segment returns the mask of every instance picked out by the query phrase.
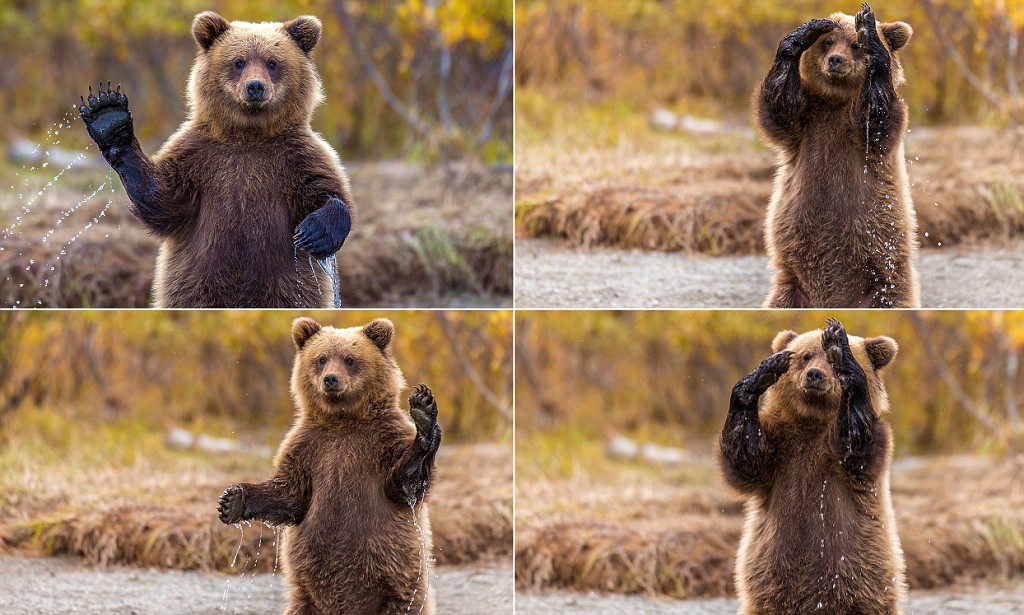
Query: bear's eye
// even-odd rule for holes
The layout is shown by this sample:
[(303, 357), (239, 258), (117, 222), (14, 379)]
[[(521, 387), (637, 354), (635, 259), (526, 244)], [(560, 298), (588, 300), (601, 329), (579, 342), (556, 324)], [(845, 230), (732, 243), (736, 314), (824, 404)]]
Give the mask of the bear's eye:
[(236, 59), (234, 63), (234, 67), (237, 69), (243, 69), (245, 65), (245, 61), (241, 59)]
[(266, 65), (267, 65), (268, 69), (273, 70), (277, 69), (277, 62), (274, 60), (269, 60)]
[(831, 39), (825, 39), (824, 44), (827, 47), (831, 47), (833, 44), (833, 40)]
[(812, 354), (810, 353), (805, 353), (803, 356), (803, 361), (805, 361), (806, 362), (811, 360), (812, 356)]
[(350, 367), (354, 365), (355, 361), (352, 357), (346, 357), (344, 360), (345, 365)]
[(853, 43), (851, 46), (854, 51), (860, 50), (861, 48), (861, 44), (859, 43)]
[(327, 357), (326, 356), (322, 356), (318, 358), (318, 363), (321, 367), (322, 366), (326, 365), (327, 361)]

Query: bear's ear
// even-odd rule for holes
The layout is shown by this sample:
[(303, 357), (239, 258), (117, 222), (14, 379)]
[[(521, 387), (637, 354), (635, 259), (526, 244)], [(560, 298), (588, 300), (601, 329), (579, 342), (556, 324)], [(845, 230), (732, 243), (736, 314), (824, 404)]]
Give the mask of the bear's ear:
[(283, 28), (295, 41), (303, 52), (308, 55), (316, 46), (320, 39), (322, 29), (322, 25), (319, 19), (313, 16), (301, 16), (283, 24)]
[(297, 349), (301, 350), (306, 343), (310, 338), (321, 330), (321, 325), (312, 319), (307, 317), (302, 317), (294, 320), (292, 324), (292, 335), (294, 343)]
[(208, 51), (216, 39), (231, 27), (228, 21), (213, 11), (206, 11), (196, 15), (193, 22), (192, 30), (193, 36), (197, 43), (204, 51)]
[(791, 330), (787, 330), (781, 332), (776, 335), (772, 343), (772, 348), (773, 352), (779, 352), (788, 346), (798, 335), (797, 333)]
[(888, 337), (880, 336), (864, 340), (864, 347), (870, 361), (875, 370), (879, 370), (885, 367), (894, 359), (898, 351), (898, 346), (894, 340)]
[(392, 322), (385, 318), (380, 318), (374, 320), (363, 328), (364, 333), (380, 350), (384, 351), (390, 345), (394, 331), (394, 326)]
[(892, 23), (884, 23), (879, 26), (881, 32), (892, 52), (899, 50), (907, 44), (913, 35), (913, 30), (910, 25), (904, 22), (894, 22)]

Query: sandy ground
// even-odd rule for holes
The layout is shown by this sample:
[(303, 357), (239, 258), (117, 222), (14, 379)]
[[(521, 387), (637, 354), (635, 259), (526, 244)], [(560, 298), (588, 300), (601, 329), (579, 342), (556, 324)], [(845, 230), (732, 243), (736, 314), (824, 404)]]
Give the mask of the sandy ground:
[[(216, 613), (280, 614), (286, 605), (286, 590), (280, 575), (230, 576), (187, 572), (129, 568), (93, 569), (67, 559), (12, 557), (0, 557), (0, 615), (26, 615), (64, 613), (87, 613), (95, 615), (203, 615)], [(481, 613), (512, 613), (513, 569), (509, 563), (488, 567), (444, 567), (438, 570), (434, 580), (438, 611), (450, 615), (475, 615)]]
[[(729, 599), (722, 599), (687, 601), (655, 600), (634, 596), (603, 596), (595, 594), (569, 593), (554, 593), (542, 595), (529, 595), (517, 594), (516, 599), (516, 615), (570, 615), (581, 613), (600, 615), (617, 615), (623, 613), (638, 615), (735, 615), (738, 608), (738, 601)], [(912, 592), (906, 614), (911, 615), (972, 615), (976, 614), (995, 615), (1020, 614), (1024, 608), (1024, 585), (996, 588), (975, 588), (920, 592)]]
[[(766, 256), (690, 257), (675, 253), (649, 252), (603, 249), (581, 250), (557, 241), (517, 237), (516, 242), (515, 282), (515, 306), (522, 308), (758, 308), (769, 290), (770, 278)], [(922, 288), (922, 308), (1024, 308), (1024, 286), (1009, 281), (1019, 279), (1024, 262), (1024, 245), (1007, 247), (988, 247), (923, 250), (918, 267)]]

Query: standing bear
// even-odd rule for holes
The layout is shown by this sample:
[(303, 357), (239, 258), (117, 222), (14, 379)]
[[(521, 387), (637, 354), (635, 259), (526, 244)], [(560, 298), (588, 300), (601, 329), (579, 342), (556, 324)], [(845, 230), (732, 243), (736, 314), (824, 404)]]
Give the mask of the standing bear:
[(919, 307), (919, 282), (914, 266), (918, 248), (916, 216), (910, 196), (904, 153), (904, 138), (907, 128), (907, 107), (894, 88), (905, 82), (897, 53), (912, 37), (912, 27), (902, 22), (876, 24), (871, 8), (865, 3), (855, 17), (840, 13), (805, 23), (782, 40), (770, 71), (752, 98), (756, 123), (762, 139), (778, 153), (778, 168), (765, 226), (765, 244), (775, 276), (763, 307), (784, 308), (831, 307)]
[(203, 12), (196, 16), (191, 29), (199, 50), (188, 81), (188, 117), (151, 160), (142, 150), (134, 132), (127, 96), (108, 84), (81, 101), (80, 114), (103, 156), (118, 174), (130, 200), (130, 210), (150, 232), (164, 240), (158, 254), (153, 292), (155, 308), (235, 307), (334, 307), (332, 281), (312, 261), (329, 259), (341, 248), (351, 228), (354, 209), (347, 176), (335, 151), (309, 126), (313, 111), (323, 100), (321, 83), (310, 54), (321, 37), (321, 21), (305, 15), (286, 23), (230, 23), (214, 12)]
[(772, 344), (775, 353), (735, 385), (720, 442), (720, 462), (726, 483), (746, 499), (746, 520), (736, 562), (736, 584), (743, 615), (818, 613), (825, 615), (898, 615), (905, 598), (904, 563), (890, 498), (889, 467), (892, 451), (891, 429), (881, 416), (890, 410), (881, 372), (897, 354), (897, 345), (890, 337), (850, 338), (839, 321), (829, 319), (827, 328), (798, 335), (792, 331), (779, 332)]
[(402, 411), (397, 398), (406, 384), (392, 354), (393, 325), (388, 319), (377, 319), (365, 326), (340, 329), (325, 327), (306, 317), (293, 322), (292, 335), (296, 350), (290, 389), (298, 409), (297, 420), (277, 451), (274, 476), (261, 483), (232, 484), (219, 498), (220, 521), (231, 524), (254, 519), (285, 526), (285, 565), (292, 590), (288, 614), (402, 615), (408, 613), (434, 614), (434, 593), (430, 586), (431, 530), (426, 501), (441, 437), (435, 400), (429, 388), (420, 384), (409, 399), (409, 411)]

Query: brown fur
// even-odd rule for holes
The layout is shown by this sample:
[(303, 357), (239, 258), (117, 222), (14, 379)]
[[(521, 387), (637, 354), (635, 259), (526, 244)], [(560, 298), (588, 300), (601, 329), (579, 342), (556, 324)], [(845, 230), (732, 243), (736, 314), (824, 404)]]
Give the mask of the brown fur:
[[(797, 65), (781, 69), (786, 60), (777, 58), (772, 70), (753, 96), (756, 121), (762, 140), (779, 152), (774, 192), (767, 211), (765, 243), (775, 275), (763, 307), (916, 307), (920, 305), (918, 277), (913, 264), (918, 251), (916, 217), (909, 191), (903, 140), (907, 125), (906, 105), (894, 92), (905, 79), (895, 51), (910, 41), (911, 27), (903, 22), (877, 24), (878, 37), (891, 56), (891, 71), (870, 80), (868, 50), (858, 39), (853, 17), (838, 12), (829, 17), (841, 27), (820, 36), (797, 60)], [(867, 110), (869, 94), (882, 101), (872, 113)], [(838, 66), (830, 73), (831, 57)]]
[[(433, 589), (428, 587), (430, 554), (432, 549), (428, 506), (422, 498), (413, 506), (397, 503), (389, 493), (394, 475), (410, 456), (418, 432), (408, 411), (400, 409), (398, 397), (406, 382), (393, 357), (391, 321), (379, 318), (366, 326), (341, 329), (323, 327), (308, 317), (295, 320), (292, 331), (297, 351), (290, 386), (298, 411), (296, 422), (282, 443), (275, 458), (276, 475), (265, 483), (240, 485), (245, 495), (245, 518), (276, 519), (291, 526), (285, 532), (285, 564), (293, 590), (288, 613), (344, 613), (348, 615), (434, 613)], [(335, 374), (340, 381), (335, 392), (325, 388), (324, 375)], [(413, 521), (423, 529), (422, 538)]]
[[(296, 253), (292, 241), (296, 226), (333, 194), (354, 209), (347, 176), (335, 151), (309, 126), (313, 110), (323, 99), (321, 84), (309, 53), (320, 38), (320, 22), (314, 17), (301, 17), (286, 24), (229, 22), (208, 11), (197, 15), (192, 28), (199, 50), (188, 82), (189, 117), (153, 158), (158, 184), (178, 211), (158, 233), (165, 238), (157, 262), (154, 289), (154, 307), (333, 307), (331, 284), (322, 272), (313, 273), (306, 255)], [(245, 86), (251, 78), (267, 84), (266, 102), (261, 106), (245, 100)], [(245, 67), (238, 71), (233, 64), (236, 58), (245, 60)], [(269, 59), (278, 63), (275, 70), (267, 68)]]
[[(821, 329), (800, 335), (790, 331), (780, 333), (773, 342), (773, 351), (793, 351), (788, 368), (761, 397), (757, 435), (765, 438), (764, 456), (753, 481), (740, 479), (723, 435), (723, 468), (728, 484), (746, 499), (746, 522), (737, 557), (736, 580), (742, 614), (812, 613), (878, 615), (899, 613), (905, 597), (904, 564), (890, 497), (888, 464), (891, 457), (891, 431), (880, 416), (888, 411), (888, 400), (880, 372), (894, 357), (898, 348), (891, 338), (849, 338), (851, 353), (866, 375), (871, 428), (870, 442), (852, 469), (837, 451), (834, 438), (841, 397), (841, 385), (823, 350)], [(825, 377), (815, 389), (808, 374), (816, 369)]]

